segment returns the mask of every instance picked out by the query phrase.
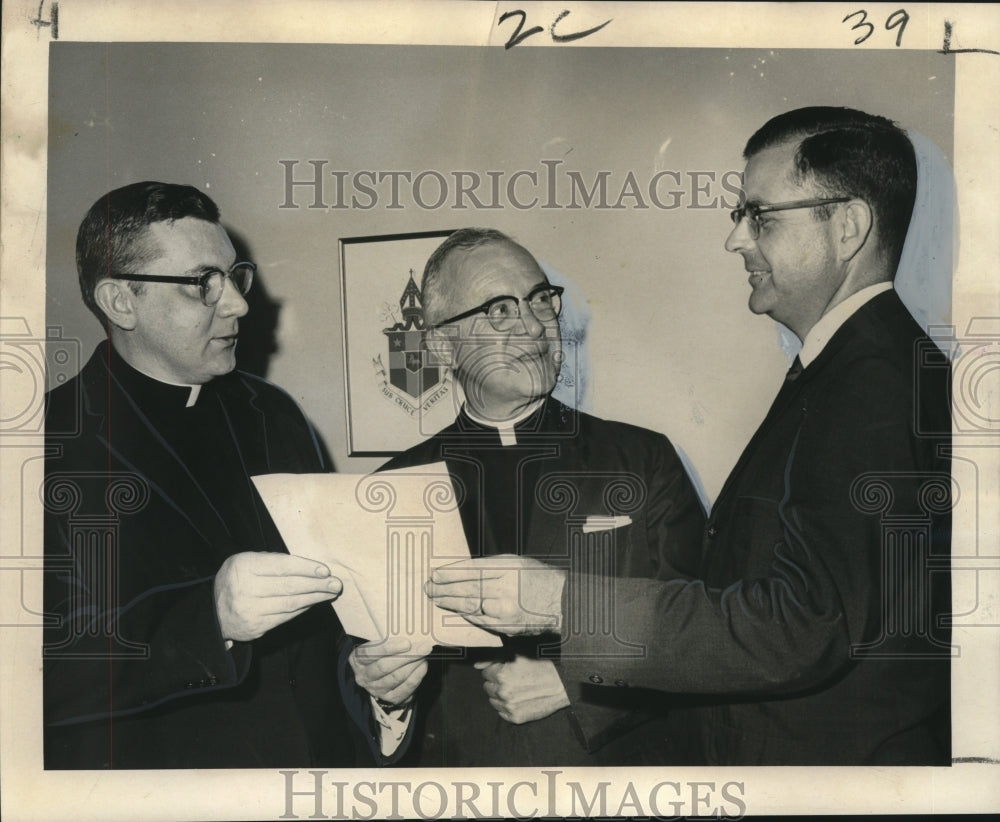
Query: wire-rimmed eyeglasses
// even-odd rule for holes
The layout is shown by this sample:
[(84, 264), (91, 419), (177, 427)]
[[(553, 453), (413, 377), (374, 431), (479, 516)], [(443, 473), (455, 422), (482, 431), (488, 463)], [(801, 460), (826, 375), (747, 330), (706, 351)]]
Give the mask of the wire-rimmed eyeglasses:
[(824, 205), (846, 202), (854, 198), (844, 196), (842, 197), (809, 199), (772, 204), (760, 204), (749, 202), (737, 208), (733, 209), (730, 215), (733, 223), (737, 225), (746, 217), (749, 232), (752, 239), (759, 239), (760, 229), (759, 217), (763, 214), (778, 211), (812, 208)]
[(220, 300), (223, 294), (226, 278), (230, 279), (241, 295), (246, 295), (251, 287), (256, 266), (249, 262), (237, 262), (226, 272), (216, 269), (210, 269), (198, 276), (183, 276), (177, 277), (161, 275), (117, 274), (115, 278), (131, 281), (171, 283), (185, 285), (198, 285), (200, 289), (201, 299), (205, 306), (213, 308)]
[(534, 288), (522, 299), (508, 295), (497, 296), (473, 308), (430, 326), (429, 331), (479, 313), (484, 313), (495, 331), (502, 332), (510, 331), (521, 316), (520, 303), (525, 301), (537, 321), (546, 322), (555, 319), (561, 311), (561, 296), (564, 291), (563, 287), (544, 283)]

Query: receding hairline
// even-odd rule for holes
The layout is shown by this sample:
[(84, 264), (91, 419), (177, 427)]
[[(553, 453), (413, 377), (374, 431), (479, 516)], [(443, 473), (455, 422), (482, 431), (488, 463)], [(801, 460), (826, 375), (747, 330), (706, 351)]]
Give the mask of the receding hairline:
[[(459, 266), (468, 255), (486, 248), (506, 246), (516, 253), (530, 260), (547, 283), (548, 278), (537, 259), (529, 250), (512, 238), (506, 236), (486, 239), (469, 246), (457, 246), (448, 250), (435, 269), (432, 278), (433, 288), (427, 290), (427, 283), (423, 284), (426, 292), (422, 295), (426, 320), (431, 323), (440, 321), (440, 316), (448, 313), (448, 306), (453, 304), (455, 296), (460, 287)], [(429, 297), (432, 305), (427, 306)]]

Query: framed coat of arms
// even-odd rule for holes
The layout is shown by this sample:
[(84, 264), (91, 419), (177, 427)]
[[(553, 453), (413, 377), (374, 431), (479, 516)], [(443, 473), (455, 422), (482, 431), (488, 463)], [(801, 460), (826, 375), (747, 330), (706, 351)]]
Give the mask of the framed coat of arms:
[(425, 344), (426, 327), (419, 284), (426, 261), (451, 230), (344, 238), (340, 242), (346, 410), (349, 456), (388, 456), (403, 451), (451, 422), (458, 409), (453, 383), (445, 364), (438, 363)]

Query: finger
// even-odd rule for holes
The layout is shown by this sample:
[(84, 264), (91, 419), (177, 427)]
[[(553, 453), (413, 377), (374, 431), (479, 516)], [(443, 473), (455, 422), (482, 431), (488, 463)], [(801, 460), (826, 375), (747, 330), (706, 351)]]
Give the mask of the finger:
[(502, 663), (493, 663), (481, 670), (484, 681), (495, 682), (499, 682), (500, 676), (502, 675), (504, 667)]
[(398, 675), (391, 673), (387, 675), (377, 675), (371, 670), (371, 666), (358, 665), (354, 667), (356, 682), (378, 698), (386, 698), (386, 693), (401, 684), (407, 678), (402, 673)]
[(293, 596), (314, 593), (325, 593), (339, 596), (343, 590), (343, 583), (338, 577), (328, 576), (321, 578), (297, 575), (258, 575), (246, 580), (242, 589), (251, 595), (263, 598), (272, 597)]
[(499, 699), (499, 688), (498, 683), (488, 680), (483, 682), (483, 689), (491, 700)]
[(462, 615), (465, 620), (472, 624), (494, 633), (510, 636), (530, 635), (539, 634), (551, 629), (555, 623), (551, 622), (543, 623), (537, 621), (527, 622), (509, 618), (501, 618), (482, 613), (463, 613)]
[(478, 670), (482, 670), (487, 669), (495, 665), (503, 664), (494, 661), (486, 660), (475, 661), (473, 667)]
[(350, 652), (348, 658), (348, 662), (354, 674), (356, 680), (359, 679), (360, 670), (364, 666), (358, 661), (357, 654), (357, 647)]
[(363, 664), (368, 664), (382, 657), (404, 655), (411, 651), (412, 643), (407, 637), (397, 635), (387, 637), (381, 640), (370, 641), (357, 646), (355, 650)]
[(398, 703), (404, 702), (411, 697), (426, 674), (427, 670), (427, 664), (424, 659), (417, 666), (406, 678), (400, 685), (390, 690), (384, 698), (391, 702)]
[(416, 668), (425, 663), (424, 658), (407, 659), (399, 657), (391, 657), (377, 660), (366, 666), (366, 674), (370, 681), (377, 682), (383, 687), (394, 687), (404, 680)]
[(410, 653), (426, 657), (430, 655), (434, 647), (434, 642), (432, 637), (428, 636), (418, 636), (413, 638), (412, 648)]
[(435, 605), (450, 611), (467, 616), (475, 614), (480, 610), (481, 599), (477, 596), (458, 596), (442, 595), (433, 599)]
[(479, 585), (483, 580), (492, 579), (498, 579), (506, 576), (512, 572), (517, 572), (519, 568), (503, 567), (492, 568), (488, 567), (471, 569), (454, 569), (450, 566), (443, 566), (432, 572), (430, 580), (433, 584), (444, 585)]
[(256, 598), (258, 614), (265, 615), (273, 615), (294, 614), (306, 610), (316, 604), (323, 602), (332, 602), (338, 594), (328, 591), (316, 591), (308, 593), (288, 595), (280, 595)]
[(479, 593), (483, 588), (482, 582), (477, 575), (476, 579), (448, 580), (441, 582), (424, 582), (424, 593), (432, 599), (443, 596), (462, 597), (479, 597)]
[(253, 551), (241, 555), (241, 561), (242, 569), (263, 576), (299, 576), (319, 578), (325, 578), (331, 576), (331, 569), (322, 562), (295, 555), (270, 551)]
[(536, 560), (512, 554), (501, 554), (493, 556), (465, 559), (440, 566), (432, 571), (431, 578), (432, 582), (451, 582), (468, 581), (499, 578), (509, 572), (523, 570), (541, 566)]
[(478, 565), (474, 564), (478, 560), (466, 559), (439, 566), (432, 571), (430, 579), (434, 582), (459, 582), (465, 580), (473, 580), (478, 581), (480, 572)]

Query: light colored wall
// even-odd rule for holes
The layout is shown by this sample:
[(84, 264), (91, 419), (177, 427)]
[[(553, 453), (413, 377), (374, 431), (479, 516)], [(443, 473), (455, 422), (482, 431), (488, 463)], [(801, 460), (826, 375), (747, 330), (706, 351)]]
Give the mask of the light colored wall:
[[(506, 231), (584, 291), (593, 316), (589, 332), (591, 408), (597, 414), (665, 431), (695, 465), (709, 497), (713, 497), (769, 404), (785, 367), (772, 321), (749, 314), (743, 261), (722, 248), (730, 223), (723, 207), (696, 208), (689, 173), (739, 171), (744, 140), (772, 114), (804, 105), (846, 105), (888, 116), (930, 138), (951, 159), (954, 63), (936, 53), (857, 51), (662, 50), (654, 49), (397, 47), (197, 44), (57, 44), (51, 52), (47, 324), (82, 342), (85, 357), (104, 333), (79, 300), (73, 256), (76, 227), (91, 202), (110, 188), (145, 179), (190, 183), (206, 191), (222, 208), (223, 222), (246, 242), (268, 294), (280, 304), (277, 344), (267, 377), (288, 390), (309, 413), (341, 471), (368, 471), (382, 460), (347, 456), (338, 253), (338, 238), (490, 225)], [(607, 170), (612, 200), (631, 171), (643, 185), (659, 170), (679, 171), (685, 185), (665, 181), (660, 191), (682, 190), (676, 209), (585, 208), (477, 210), (389, 208), (386, 197), (373, 209), (310, 209), (308, 191), (296, 193), (300, 209), (280, 209), (285, 197), (283, 159), (328, 159), (326, 170), (501, 171), (533, 170), (544, 175), (542, 160), (563, 160), (558, 174), (575, 169), (588, 181)], [(697, 202), (735, 198), (716, 182)], [(300, 179), (312, 171), (304, 161), (295, 171)], [(568, 202), (568, 186), (556, 196)]]

